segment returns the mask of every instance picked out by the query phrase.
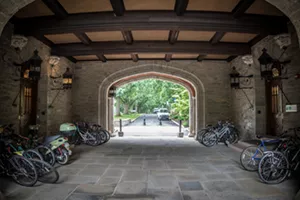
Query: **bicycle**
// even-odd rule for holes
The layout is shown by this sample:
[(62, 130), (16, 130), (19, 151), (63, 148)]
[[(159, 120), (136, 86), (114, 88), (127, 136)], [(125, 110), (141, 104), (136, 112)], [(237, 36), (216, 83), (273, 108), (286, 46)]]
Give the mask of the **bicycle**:
[(273, 151), (284, 150), (290, 144), (291, 140), (288, 138), (282, 138), (283, 136), (287, 134), (288, 131), (293, 130), (294, 129), (288, 129), (290, 130), (284, 132), (278, 137), (274, 139), (270, 138), (270, 137), (265, 139), (261, 136), (257, 136), (258, 139), (260, 139), (260, 144), (257, 146), (250, 146), (244, 149), (241, 154), (240, 157), (240, 162), (243, 168), (248, 171), (257, 171), (259, 162), (267, 150), (268, 152), (267, 145), (273, 145)]
[(282, 182), (288, 178), (291, 174), (299, 169), (300, 163), (300, 138), (296, 132), (300, 130), (300, 128), (295, 128), (295, 136), (290, 138), (290, 142), (282, 152), (278, 151), (267, 151), (261, 159), (258, 166), (258, 173), (260, 178), (264, 183), (273, 184), (277, 184)]
[(208, 132), (204, 133), (202, 140), (202, 144), (206, 146), (207, 147), (211, 147), (218, 143), (219, 142), (224, 142), (226, 146), (228, 142), (230, 144), (237, 142), (238, 138), (238, 132), (237, 130), (231, 123), (227, 122), (223, 124), (222, 125), (222, 129), (221, 127), (217, 129), (210, 129)]
[(12, 155), (7, 153), (5, 148), (5, 144), (4, 141), (0, 141), (0, 173), (5, 174), (13, 178), (14, 181), (19, 184), (27, 187), (35, 185), (38, 179), (38, 175), (35, 167), (32, 162), (24, 157), (17, 155)]

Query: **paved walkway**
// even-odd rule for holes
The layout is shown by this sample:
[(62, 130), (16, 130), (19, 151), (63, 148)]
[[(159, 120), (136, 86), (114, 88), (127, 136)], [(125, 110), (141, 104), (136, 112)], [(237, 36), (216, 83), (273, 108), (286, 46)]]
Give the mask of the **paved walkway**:
[(49, 184), (40, 184), (32, 188), (22, 187), (10, 182), (1, 180), (2, 187), (9, 200), (123, 200), (291, 200), (297, 189), (293, 181), (287, 181), (279, 185), (267, 185), (260, 183), (256, 173), (245, 172), (241, 169), (238, 160), (240, 154), (222, 145), (212, 148), (207, 148), (190, 138), (162, 137), (126, 137), (122, 138), (112, 138), (109, 143), (98, 147), (91, 147), (84, 145), (77, 146), (74, 150), (73, 162), (69, 165), (58, 168), (61, 177), (59, 183), (53, 185)]
[[(124, 137), (131, 136), (177, 136), (179, 131), (179, 126), (174, 123), (170, 120), (162, 120), (162, 125), (160, 125), (159, 121), (156, 114), (146, 114), (138, 118), (132, 123), (127, 126), (123, 127), (122, 131), (124, 132)], [(146, 119), (146, 125), (143, 125), (144, 119)]]

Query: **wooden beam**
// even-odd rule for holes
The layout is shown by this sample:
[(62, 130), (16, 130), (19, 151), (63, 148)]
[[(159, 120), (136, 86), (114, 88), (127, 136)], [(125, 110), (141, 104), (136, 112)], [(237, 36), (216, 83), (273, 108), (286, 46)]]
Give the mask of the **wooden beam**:
[(112, 6), (114, 13), (117, 16), (123, 16), (125, 12), (125, 8), (123, 0), (110, 0), (110, 2)]
[(187, 53), (210, 54), (222, 54), (239, 55), (250, 54), (251, 50), (248, 44), (242, 43), (220, 43), (213, 45), (208, 42), (188, 42), (190, 41), (182, 42), (178, 42), (172, 45), (171, 45), (166, 41), (159, 41), (155, 42), (149, 41), (135, 41), (132, 45), (128, 45), (123, 42), (117, 41), (115, 42), (100, 42), (92, 43), (89, 45), (85, 45), (80, 43), (64, 44), (59, 44), (52, 47), (52, 53), (61, 56), (69, 56), (88, 55), (111, 54), (122, 54), (145, 53)]
[(253, 47), (251, 46), (253, 46), (263, 39), (269, 35), (265, 33), (262, 33), (260, 34), (255, 37), (250, 41), (249, 40), (249, 44), (248, 42), (249, 46)]
[(225, 32), (216, 32), (212, 38), (211, 38), (210, 42), (211, 44), (215, 44), (219, 43), (221, 39), (222, 39), (225, 34)]
[(73, 33), (79, 38), (77, 39), (82, 40), (80, 41), (86, 45), (88, 45), (92, 42), (88, 36), (84, 33)]
[(176, 0), (174, 10), (178, 16), (179, 16), (183, 15), (186, 10), (186, 9), (188, 5), (189, 0)]
[(204, 60), (206, 56), (207, 55), (200, 55), (197, 57), (197, 61), (200, 62)]
[(236, 58), (238, 56), (230, 56), (227, 58), (227, 62), (230, 62)]
[(179, 33), (179, 31), (177, 30), (172, 30), (169, 32), (169, 36), (168, 40), (170, 44), (174, 44), (177, 40)]
[(132, 44), (133, 43), (133, 39), (132, 32), (130, 31), (122, 31), (122, 34), (124, 39), (127, 44)]
[(240, 0), (238, 4), (236, 6), (232, 11), (232, 13), (234, 17), (234, 18), (238, 18), (242, 16), (250, 7), (255, 1), (256, 0)]
[(97, 56), (100, 61), (105, 62), (107, 61), (106, 57), (102, 54), (98, 54)]
[(138, 62), (139, 59), (138, 54), (131, 54), (132, 59), (134, 62)]
[(115, 17), (112, 12), (88, 13), (77, 14), (69, 15), (66, 19), (58, 21), (54, 16), (19, 19), (15, 24), (15, 32), (19, 34), (27, 35), (43, 34), (41, 35), (80, 32), (118, 31), (129, 30), (185, 30), (204, 31), (227, 32), (252, 33), (259, 34), (263, 32), (270, 34), (277, 34), (287, 32), (287, 18), (279, 16), (244, 15), (238, 19), (234, 19), (230, 13), (216, 12), (186, 12), (184, 16), (177, 16), (173, 11), (127, 11), (125, 16)]
[(34, 37), (38, 40), (45, 44), (46, 45), (50, 47), (51, 47), (55, 44), (53, 42), (48, 39), (44, 36), (42, 35), (35, 35)]
[(70, 56), (66, 57), (67, 59), (74, 63), (78, 62), (77, 61), (74, 57)]
[(166, 54), (165, 57), (166, 62), (170, 62), (172, 58), (172, 54)]
[(64, 8), (59, 2), (58, 0), (42, 0), (45, 5), (54, 13), (57, 18), (62, 19), (66, 19), (64, 18), (68, 17), (68, 13), (67, 12)]

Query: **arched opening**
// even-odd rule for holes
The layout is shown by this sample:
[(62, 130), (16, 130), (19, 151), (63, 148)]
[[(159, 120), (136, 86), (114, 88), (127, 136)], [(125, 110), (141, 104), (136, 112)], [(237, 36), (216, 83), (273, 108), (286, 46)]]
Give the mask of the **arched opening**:
[(189, 116), (190, 132), (190, 136), (194, 136), (198, 129), (201, 129), (205, 124), (205, 94), (204, 87), (201, 81), (196, 77), (184, 71), (168, 66), (152, 65), (151, 67), (148, 65), (143, 65), (141, 66), (137, 66), (125, 69), (115, 73), (110, 76), (104, 81), (102, 83), (99, 88), (98, 111), (98, 122), (102, 124), (111, 131), (113, 130), (113, 98), (109, 97), (108, 98), (109, 88), (113, 86), (117, 87), (125, 84), (131, 82), (145, 79), (150, 78), (154, 78), (168, 81), (179, 84), (186, 88), (189, 92), (190, 100), (190, 112)]
[[(179, 85), (186, 89), (188, 93), (189, 97), (189, 112), (187, 122), (188, 120), (188, 131), (190, 136), (194, 136), (195, 131), (196, 127), (196, 123), (195, 119), (196, 111), (195, 113), (196, 107), (196, 98), (197, 100), (195, 88), (188, 82), (187, 81), (180, 78), (165, 74), (154, 72), (149, 72), (147, 73), (138, 74), (126, 77), (118, 81), (113, 84), (114, 88), (118, 88), (123, 86), (134, 82), (138, 82), (142, 80), (146, 80), (153, 79), (170, 82), (171, 83), (175, 85)], [(113, 131), (114, 130), (119, 128), (114, 126), (113, 109), (112, 98), (108, 98), (108, 124), (109, 130)], [(149, 115), (149, 111), (145, 116), (150, 119), (152, 124), (154, 123), (153, 121), (159, 121), (158, 119), (156, 120), (156, 115)], [(178, 134), (178, 128), (173, 128), (171, 129), (161, 129), (163, 130), (167, 130), (168, 134), (171, 130), (171, 135), (176, 135), (177, 132)], [(176, 124), (172, 121), (168, 122), (164, 123), (165, 124), (174, 125)], [(171, 111), (170, 107), (169, 106), (169, 111)], [(157, 104), (157, 108), (159, 108), (158, 106)], [(157, 125), (159, 128), (158, 124), (157, 122)], [(170, 91), (170, 88), (166, 88), (169, 89)], [(156, 94), (151, 94), (154, 95)]]

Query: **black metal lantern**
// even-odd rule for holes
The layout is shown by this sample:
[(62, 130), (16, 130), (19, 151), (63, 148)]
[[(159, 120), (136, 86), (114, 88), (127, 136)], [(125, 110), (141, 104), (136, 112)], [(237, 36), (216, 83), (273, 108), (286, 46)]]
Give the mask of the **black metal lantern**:
[(235, 88), (236, 89), (240, 87), (240, 79), (239, 81), (240, 75), (237, 71), (235, 67), (234, 68), (233, 66), (232, 71), (229, 75), (230, 75), (231, 83), (231, 88)]
[(271, 77), (273, 76), (272, 69), (274, 61), (274, 59), (268, 54), (266, 49), (265, 48), (261, 51), (263, 51), (262, 55), (260, 56), (258, 60), (259, 60), (260, 64), (261, 77), (267, 79), (273, 78)]
[(38, 52), (39, 51), (35, 50), (33, 55), (28, 62), (29, 68), (29, 78), (31, 78), (33, 80), (38, 80), (40, 79), (41, 71), (41, 66), (42, 60), (38, 54)]
[(71, 89), (72, 87), (72, 82), (73, 74), (71, 73), (70, 68), (67, 68), (65, 73), (63, 75), (63, 89)]
[(115, 86), (111, 86), (108, 93), (108, 97), (115, 97), (116, 93), (116, 87)]

